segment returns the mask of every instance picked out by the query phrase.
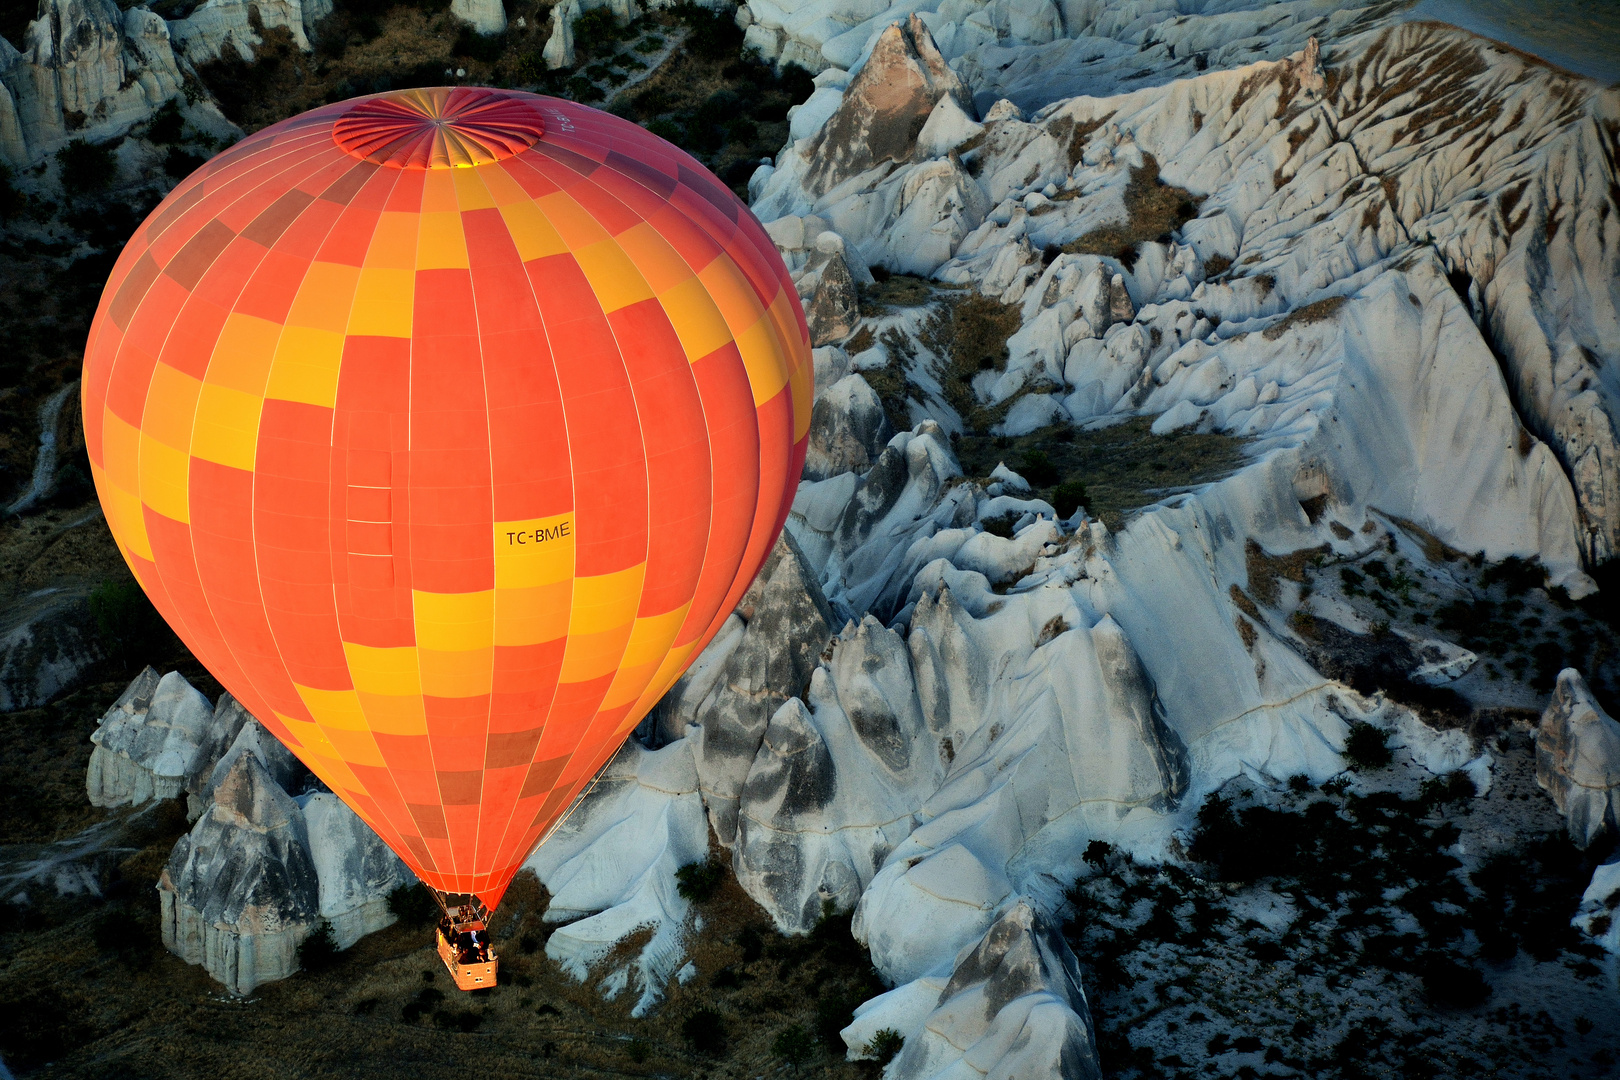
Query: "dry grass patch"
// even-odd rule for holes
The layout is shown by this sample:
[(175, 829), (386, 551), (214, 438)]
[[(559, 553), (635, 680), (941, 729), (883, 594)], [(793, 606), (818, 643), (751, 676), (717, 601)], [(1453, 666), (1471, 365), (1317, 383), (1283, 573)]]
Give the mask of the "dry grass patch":
[(989, 409), (980, 403), (971, 386), (972, 379), (981, 371), (1004, 370), (1009, 354), (1006, 341), (1022, 326), (1019, 306), (1001, 302), (974, 291), (944, 302), (922, 329), (922, 343), (947, 361), (940, 378), (946, 400), (964, 420), (970, 431), (985, 431), (1004, 416), (1010, 401)]
[(1245, 440), (1217, 433), (1175, 432), (1162, 436), (1151, 434), (1152, 417), (1138, 417), (1097, 431), (1084, 431), (1061, 424), (1017, 438), (968, 435), (957, 440), (955, 450), (966, 475), (985, 479), (1000, 461), (1030, 480), (1037, 496), (1057, 505), (1060, 513), (1070, 508), (1057, 504), (1082, 497), (1089, 514), (1115, 531), (1122, 527), (1128, 514), (1176, 492), (1229, 475), (1243, 465)]
[(1281, 337), (1291, 329), (1304, 327), (1317, 323), (1331, 320), (1335, 315), (1348, 301), (1347, 297), (1341, 295), (1326, 298), (1294, 310), (1271, 326), (1265, 329), (1262, 335), (1265, 340), (1274, 341)]
[(1267, 607), (1274, 607), (1280, 600), (1280, 581), (1284, 579), (1301, 584), (1308, 582), (1306, 571), (1320, 559), (1330, 554), (1330, 548), (1326, 545), (1299, 550), (1281, 555), (1270, 555), (1252, 538), (1246, 541), (1246, 566), (1249, 591), (1258, 603)]
[(1153, 155), (1144, 153), (1144, 164), (1131, 170), (1131, 177), (1123, 196), (1126, 218), (1122, 223), (1101, 226), (1060, 247), (1063, 252), (1113, 257), (1129, 267), (1134, 265), (1139, 244), (1149, 241), (1169, 242), (1172, 233), (1197, 215), (1202, 198), (1184, 189), (1164, 183), (1160, 177), (1159, 164)]

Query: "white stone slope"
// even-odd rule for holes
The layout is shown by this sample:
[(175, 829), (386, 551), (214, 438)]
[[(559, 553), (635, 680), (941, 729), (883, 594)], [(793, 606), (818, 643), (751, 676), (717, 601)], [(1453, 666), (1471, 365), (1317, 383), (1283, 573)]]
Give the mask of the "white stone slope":
[[(1220, 336), (1266, 327), (1238, 325), (1341, 294), (1356, 271), (1393, 268), (1440, 271), (1467, 296), (1460, 312), (1486, 327), (1473, 351), (1500, 355), (1525, 425), (1554, 451), (1528, 467), (1557, 466), (1574, 481), (1580, 556), (1601, 562), (1620, 536), (1620, 474), (1612, 416), (1620, 390), (1620, 213), (1613, 187), (1620, 95), (1553, 71), (1436, 24), (1407, 24), (1338, 41), (1327, 55), (1327, 77), (1304, 60), (1243, 68), (1112, 98), (1052, 102), (1026, 123), (1012, 104), (997, 105), (980, 124), (960, 115), (957, 99), (938, 93), (912, 161), (891, 158), (829, 180), (818, 129), (805, 130), (753, 184), (757, 211), (780, 240), (792, 232), (782, 218), (801, 218), (805, 235), (830, 229), (845, 238), (851, 258), (960, 283), (1024, 306), (1026, 324), (1010, 371), (982, 390), (989, 400), (1058, 389), (1065, 380), (1086, 394), (1063, 403), (1076, 421), (1119, 408), (1151, 407), (1146, 384), (1126, 403), (1128, 369), (1151, 358), (1155, 371), (1172, 353), (1132, 337), (1111, 338), (1084, 307), (1087, 281), (1119, 272), (1133, 302), (1158, 306), (1161, 333), (1177, 322), (1177, 345), (1209, 337), (1214, 315), (1235, 325)], [(1114, 260), (1079, 257), (1043, 268), (1042, 252), (1123, 216), (1122, 197), (1149, 155), (1165, 180), (1205, 197), (1195, 218), (1169, 244), (1148, 244), (1130, 274)], [(880, 34), (871, 59), (832, 104), (869, 82), (916, 81), (920, 58), (896, 53), (918, 31), (911, 25)], [(1201, 289), (1204, 262), (1216, 257), (1236, 263), (1234, 278)], [(1054, 402), (1019, 404), (1035, 422), (1057, 418)], [(1450, 121), (1466, 103), (1482, 101), (1462, 125)], [(1229, 411), (1252, 392), (1244, 387), (1222, 407)]]
[(766, 58), (812, 70), (854, 69), (872, 49), (872, 39), (890, 22), (914, 12), (922, 16), (945, 57), (969, 79), (984, 107), (1005, 96), (1026, 107), (1074, 95), (1115, 93), (1121, 87), (1154, 86), (1205, 71), (1276, 59), (1304, 47), (1307, 36), (1331, 37), (1388, 20), (1403, 4), (1377, 3), (1349, 6), (1324, 0), (1034, 0), (926, 0), (893, 4), (873, 0), (752, 0), (738, 8), (738, 23), (744, 26), (747, 44)]
[[(175, 54), (174, 41), (186, 32), (183, 27), (171, 37), (172, 26), (143, 5), (124, 9), (110, 0), (41, 0), (38, 18), (29, 25), (22, 41), (15, 45), (0, 38), (0, 161), (18, 170), (44, 160), (73, 138), (99, 143), (123, 135), (172, 100), (195, 127), (217, 137), (238, 133), (206, 96), (193, 103), (184, 92), (189, 79), (195, 92), (200, 87), (188, 62)], [(244, 27), (247, 5), (240, 5)]]
[(683, 938), (694, 925), (690, 903), (678, 893), (676, 870), (707, 858), (709, 829), (691, 739), (680, 739), (652, 752), (633, 740), (627, 743), (599, 777), (589, 795), (525, 863), (551, 891), (546, 921), (569, 923), (550, 934), (546, 954), (581, 982), (628, 935), (649, 928), (653, 934), (637, 956), (604, 975), (603, 990), (611, 998), (627, 990), (639, 994), (631, 1014), (641, 1017), (661, 998), (664, 986), (684, 961)]
[[(855, 926), (904, 1007), (892, 1015), (908, 1042), (890, 1077), (1000, 1067), (991, 1056), (947, 1060), (920, 1049), (938, 1038), (963, 1053), (985, 1030), (947, 1008), (958, 959), (1019, 905), (1055, 917), (1088, 841), (1102, 838), (1149, 862), (1171, 857), (1202, 796), (1240, 773), (1263, 785), (1337, 774), (1349, 719), (1390, 727), (1430, 774), (1465, 769), (1482, 790), (1491, 764), (1467, 738), (1435, 736), (1399, 707), (1362, 697), (1318, 672), (1289, 615), (1313, 605), (1267, 558), (1314, 550), (1355, 558), (1383, 545), (1421, 563), (1424, 536), (1463, 551), (1534, 558), (1573, 596), (1591, 591), (1583, 562), (1601, 552), (1609, 463), (1539, 441), (1551, 408), (1516, 384), (1536, 341), (1581, 334), (1599, 369), (1617, 346), (1611, 326), (1620, 217), (1610, 203), (1612, 94), (1556, 75), (1455, 32), (1420, 24), (1335, 42), (1319, 69), (1313, 52), (1115, 96), (1051, 102), (1028, 119), (1009, 101), (972, 116), (930, 57), (951, 53), (914, 20), (884, 31), (853, 80), (824, 70), (819, 96), (794, 116), (794, 143), (751, 183), (757, 211), (801, 280), (838, 237), (852, 278), (874, 263), (974, 289), (1021, 309), (1005, 369), (981, 373), (972, 386), (982, 407), (1005, 409), (1004, 433), (1153, 415), (1157, 433), (1192, 427), (1247, 437), (1246, 464), (1227, 479), (1163, 499), (1112, 532), (1081, 514), (1063, 523), (1006, 468), (986, 484), (962, 476), (949, 440), (964, 425), (946, 401), (925, 307), (869, 321), (882, 342), (863, 353), (818, 349), (818, 400), (862, 370), (895, 364), (907, 380), (913, 430), (895, 435), (868, 468), (806, 479), (788, 523), (811, 581), (846, 628), (801, 690), (782, 678), (761, 738), (756, 719), (711, 776), (738, 799), (713, 820), (741, 881), (785, 930), (802, 930), (823, 902), (858, 895)], [(1124, 217), (1154, 172), (1190, 193), (1190, 219), (1134, 258), (1062, 253), (1061, 247)], [(1083, 997), (1059, 997), (1025, 1044), (1066, 1045), (1063, 1032), (1088, 1028)], [(1564, 186), (1585, 215), (1581, 237), (1556, 212), (1536, 219), (1531, 192)], [(822, 131), (866, 132), (915, 129), (914, 146), (830, 147)], [(1443, 682), (1468, 666), (1442, 641), (1417, 676)], [(689, 678), (707, 687), (737, 641), (723, 634)], [(1535, 284), (1547, 320), (1511, 305), (1514, 280)], [(1466, 96), (1480, 129), (1441, 128)], [(1568, 468), (1569, 460), (1598, 462), (1596, 488)], [(875, 1030), (859, 1021), (845, 1036), (859, 1054)], [(1610, 399), (1596, 395), (1593, 415), (1608, 424)], [(1009, 522), (1011, 538), (986, 531), (985, 521)]]

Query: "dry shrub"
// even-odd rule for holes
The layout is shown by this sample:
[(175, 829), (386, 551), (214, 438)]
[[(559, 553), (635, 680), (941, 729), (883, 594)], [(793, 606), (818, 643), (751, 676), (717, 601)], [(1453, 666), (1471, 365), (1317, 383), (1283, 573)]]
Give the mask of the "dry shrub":
[(1285, 579), (1302, 584), (1307, 581), (1306, 571), (1315, 559), (1327, 555), (1330, 549), (1324, 545), (1275, 556), (1266, 552), (1253, 538), (1246, 541), (1246, 562), (1249, 590), (1258, 603), (1267, 607), (1274, 607), (1280, 599), (1280, 580)]
[(1341, 295), (1323, 299), (1295, 310), (1264, 331), (1262, 336), (1269, 341), (1278, 339), (1291, 328), (1302, 327), (1329, 320), (1347, 301), (1347, 297)]

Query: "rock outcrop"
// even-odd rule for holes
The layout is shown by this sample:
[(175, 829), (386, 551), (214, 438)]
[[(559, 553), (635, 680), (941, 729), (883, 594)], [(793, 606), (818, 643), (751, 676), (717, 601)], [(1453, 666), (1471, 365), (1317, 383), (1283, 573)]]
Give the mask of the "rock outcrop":
[(39, 162), (73, 137), (100, 143), (151, 117), (164, 103), (180, 95), (185, 79), (170, 43), (170, 30), (162, 18), (143, 6), (122, 10), (111, 0), (42, 0), (38, 18), (29, 25), (19, 50), (0, 40), (0, 158), (18, 168)]
[(574, 21), (581, 17), (582, 9), (578, 0), (563, 0), (551, 8), (550, 25), (550, 35), (543, 49), (543, 58), (549, 71), (573, 66), (576, 62), (572, 28)]
[(44, 705), (74, 684), (104, 656), (103, 646), (95, 633), (85, 590), (69, 588), (22, 597), (0, 614), (0, 713)]
[(914, 811), (938, 785), (947, 765), (927, 727), (909, 673), (904, 639), (869, 616), (858, 625), (850, 624), (832, 644), (831, 654), (813, 674), (805, 699), (791, 698), (773, 714), (742, 790), (734, 862), (739, 879), (782, 929), (803, 934), (815, 927), (828, 901), (838, 910), (850, 910), (894, 849), (914, 828)]
[[(251, 61), (262, 39), (253, 24), (256, 18), (261, 29), (286, 28), (296, 48), (310, 52), (318, 22), (333, 11), (331, 0), (207, 0), (183, 18), (169, 24), (170, 35), (190, 62), (199, 63), (218, 58), (230, 50), (242, 59)], [(457, 4), (469, 0), (453, 0), (452, 12)], [(504, 12), (501, 25), (504, 30)]]
[(306, 823), (298, 804), (273, 781), (254, 754), (243, 754), (215, 791), (212, 805), (190, 832), (178, 842), (159, 880), (162, 937), (166, 947), (189, 963), (200, 964), (232, 993), (248, 995), (261, 983), (288, 976), (298, 969), (297, 947), (314, 928), (320, 911), (320, 888)]
[(1082, 1080), (1099, 1076), (1093, 1026), (1075, 958), (1058, 930), (1026, 900), (1011, 905), (977, 942), (958, 955), (943, 989), (913, 983), (869, 1001), (856, 1010), (854, 1022), (840, 1033), (854, 1056), (862, 1054), (874, 1035), (884, 1028), (910, 1033), (900, 1053), (884, 1074), (894, 1080), (921, 1080), (968, 1075), (1000, 1078), (1047, 1077)]
[(92, 805), (108, 807), (178, 797), (185, 789), (188, 777), (199, 774), (208, 755), (218, 744), (214, 707), (177, 672), (171, 672), (161, 678), (148, 666), (103, 717), (91, 738), (96, 747), (92, 752), (87, 773), (87, 791)]
[(881, 401), (866, 379), (855, 372), (838, 380), (817, 396), (812, 412), (804, 473), (806, 480), (821, 480), (844, 473), (865, 470), (875, 461), (894, 434)]
[(866, 63), (844, 91), (841, 104), (811, 142), (808, 152), (813, 163), (806, 176), (807, 188), (819, 194), (884, 163), (898, 163), (909, 158), (926, 121), (941, 97), (950, 94), (968, 109), (966, 89), (942, 56), (922, 19), (912, 14), (905, 23), (894, 22), (878, 39)]
[(450, 9), (452, 16), (472, 26), (475, 31), (483, 35), (492, 35), (504, 32), (508, 25), (503, 3), (499, 0), (452, 0)]
[(813, 345), (818, 347), (842, 341), (852, 333), (860, 316), (859, 297), (855, 281), (845, 257), (845, 248), (841, 238), (829, 230), (818, 237), (814, 251), (802, 274), (795, 281), (801, 298)]
[(552, 894), (546, 920), (567, 923), (548, 938), (546, 954), (580, 981), (627, 935), (650, 928), (653, 933), (637, 955), (607, 974), (603, 985), (611, 997), (627, 989), (639, 994), (632, 1015), (642, 1016), (661, 999), (665, 985), (684, 959), (683, 939), (689, 924), (690, 902), (678, 892), (676, 872), (681, 866), (707, 860), (709, 831), (691, 739), (682, 739), (653, 752), (633, 740), (623, 747), (569, 817), (525, 862)]
[(693, 752), (710, 821), (721, 844), (730, 848), (737, 834), (737, 804), (771, 718), (786, 700), (802, 694), (833, 631), (834, 618), (803, 556), (790, 536), (784, 534), (736, 610), (743, 623), (704, 700), (690, 712), (696, 727)]
[(1589, 884), (1584, 891), (1579, 907), (1572, 923), (1611, 953), (1620, 955), (1620, 861), (1609, 861), (1597, 867)]
[(330, 924), (337, 949), (346, 949), (363, 936), (392, 924), (396, 918), (389, 909), (389, 895), (396, 889), (416, 881), (410, 870), (346, 804), (329, 792), (309, 794), (302, 807), (317, 884), (318, 916)]
[(1611, 718), (1592, 697), (1581, 674), (1573, 668), (1560, 672), (1551, 701), (1543, 714), (1536, 735), (1536, 776), (1538, 784), (1550, 794), (1566, 819), (1569, 837), (1582, 850), (1602, 837), (1620, 832), (1620, 723)]

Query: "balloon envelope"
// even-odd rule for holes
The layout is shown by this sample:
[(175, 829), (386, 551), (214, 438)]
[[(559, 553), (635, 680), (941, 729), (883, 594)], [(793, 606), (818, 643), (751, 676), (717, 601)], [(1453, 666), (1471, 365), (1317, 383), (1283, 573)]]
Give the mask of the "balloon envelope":
[(712, 636), (757, 572), (783, 524), (804, 458), (811, 384), (808, 338), (795, 292), (774, 246), (742, 202), (690, 157), (633, 124), (579, 105), (517, 92), (461, 88), (397, 92), (320, 108), (249, 136), (183, 181), (136, 232), (111, 274), (87, 342), (82, 410), (95, 483), (112, 532), (142, 588), (196, 656), (436, 890), (477, 895), (492, 909), (522, 860)]

